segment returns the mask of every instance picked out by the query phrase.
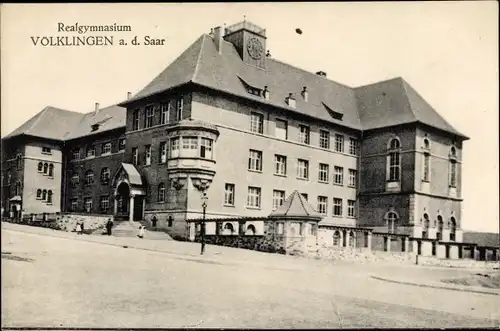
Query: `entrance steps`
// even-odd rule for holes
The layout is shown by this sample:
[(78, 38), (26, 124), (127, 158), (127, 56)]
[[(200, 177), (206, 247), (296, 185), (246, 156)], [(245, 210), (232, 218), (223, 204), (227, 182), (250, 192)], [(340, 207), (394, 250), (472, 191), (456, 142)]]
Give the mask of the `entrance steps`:
[[(139, 233), (139, 228), (142, 223), (138, 221), (131, 222), (127, 220), (125, 221), (119, 221), (115, 220), (112, 229), (112, 236), (119, 237), (137, 237), (138, 231)], [(173, 240), (168, 234), (162, 231), (152, 231), (145, 229), (143, 239), (154, 240)], [(97, 231), (94, 233), (100, 235), (106, 233), (106, 229), (105, 226), (101, 231)]]

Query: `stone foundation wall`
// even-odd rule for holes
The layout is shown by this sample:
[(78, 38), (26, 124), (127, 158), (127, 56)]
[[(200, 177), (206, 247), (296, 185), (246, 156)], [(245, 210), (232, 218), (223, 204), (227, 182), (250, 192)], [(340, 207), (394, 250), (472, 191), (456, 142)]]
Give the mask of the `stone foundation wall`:
[(471, 259), (441, 259), (430, 257), (418, 256), (418, 265), (437, 266), (455, 268), (485, 269), (500, 269), (500, 261), (479, 261)]
[(104, 228), (106, 223), (111, 218), (112, 220), (112, 215), (102, 215), (76, 214), (70, 213), (72, 214), (45, 214), (45, 220), (43, 214), (34, 214), (33, 217), (30, 215), (26, 215), (20, 220), (11, 220), (7, 219), (6, 221), (19, 224), (49, 228), (62, 231), (71, 232), (75, 231), (78, 222), (84, 222), (84, 232), (92, 232), (98, 229)]
[(321, 247), (316, 255), (312, 254), (309, 256), (324, 259), (351, 261), (366, 263), (382, 263), (410, 264), (414, 263), (414, 259), (413, 255), (402, 252), (371, 251), (367, 248), (335, 247)]
[[(205, 235), (204, 238), (206, 244), (239, 248), (275, 253), (276, 252), (280, 253), (284, 253), (284, 247), (282, 246), (275, 247), (275, 242), (272, 238), (261, 235), (250, 235), (246, 236), (232, 235)], [(201, 238), (198, 234), (195, 238), (195, 242), (201, 242)]]

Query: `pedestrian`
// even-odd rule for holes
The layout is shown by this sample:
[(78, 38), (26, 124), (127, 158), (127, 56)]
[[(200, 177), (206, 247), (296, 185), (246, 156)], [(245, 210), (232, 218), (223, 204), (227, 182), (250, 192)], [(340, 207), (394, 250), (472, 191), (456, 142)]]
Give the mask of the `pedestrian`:
[(138, 234), (137, 236), (142, 239), (144, 237), (144, 233), (145, 227), (146, 226), (140, 225)]
[(152, 219), (152, 227), (155, 228), (156, 228), (157, 220), (157, 218), (155, 214)]
[(83, 219), (80, 223), (81, 234), (84, 234), (84, 222)]
[(78, 235), (82, 234), (82, 230), (81, 223), (79, 220), (76, 225), (76, 229), (77, 235)]
[(108, 222), (106, 224), (107, 235), (110, 236), (111, 236), (112, 232), (112, 229), (113, 223), (111, 219), (108, 219)]

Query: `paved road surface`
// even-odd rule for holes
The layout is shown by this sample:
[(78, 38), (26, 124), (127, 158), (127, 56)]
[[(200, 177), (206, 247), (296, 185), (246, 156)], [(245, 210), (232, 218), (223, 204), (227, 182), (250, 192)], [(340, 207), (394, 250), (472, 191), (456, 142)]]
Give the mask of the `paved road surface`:
[[(225, 256), (192, 259), (187, 252), (184, 257), (179, 251), (175, 254), (118, 247), (89, 242), (63, 239), (2, 229), (2, 326), (125, 327), (318, 328), (373, 327), (499, 327), (500, 323), (498, 296), (449, 291), (386, 283), (369, 278), (369, 272), (416, 272), (425, 278), (425, 273), (436, 275), (435, 269), (371, 266), (303, 260), (245, 251), (233, 251)], [(457, 272), (443, 270), (439, 273)]]

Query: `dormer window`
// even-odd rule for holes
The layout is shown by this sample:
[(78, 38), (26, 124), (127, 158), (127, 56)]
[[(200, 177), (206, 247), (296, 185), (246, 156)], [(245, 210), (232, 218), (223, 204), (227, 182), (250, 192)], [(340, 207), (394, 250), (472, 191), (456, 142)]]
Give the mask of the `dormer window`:
[(253, 94), (251, 95), (261, 96), (261, 90), (256, 88), (250, 87), (247, 88), (248, 93)]
[(96, 123), (96, 124), (91, 125), (91, 131), (97, 131), (99, 128), (99, 124)]
[(342, 121), (343, 119), (343, 114), (334, 110), (328, 106), (323, 102), (323, 105), (327, 110), (332, 118), (337, 120)]
[(302, 91), (301, 94), (305, 102), (306, 101), (307, 103), (308, 99), (308, 93), (307, 88), (308, 87), (304, 86)]
[(296, 108), (296, 102), (295, 98), (294, 98), (292, 93), (290, 93), (288, 97), (286, 99), (286, 103), (287, 103), (289, 107), (294, 108)]

